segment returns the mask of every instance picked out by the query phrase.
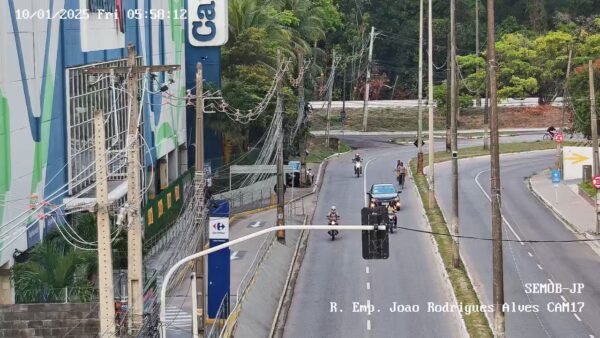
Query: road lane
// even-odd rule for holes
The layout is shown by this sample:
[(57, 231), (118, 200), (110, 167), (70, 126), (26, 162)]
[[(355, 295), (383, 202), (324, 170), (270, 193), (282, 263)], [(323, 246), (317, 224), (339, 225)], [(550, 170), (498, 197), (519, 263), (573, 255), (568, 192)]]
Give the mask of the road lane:
[[(440, 269), (432, 247), (432, 242), (427, 236), (401, 232), (390, 235), (390, 259), (364, 261), (361, 256), (361, 233), (345, 231), (334, 241), (329, 240), (325, 233), (312, 232), (297, 283), (284, 332), (284, 337), (388, 337), (400, 334), (413, 337), (460, 337), (460, 323), (456, 313), (427, 313), (427, 301), (443, 304), (452, 301), (446, 290)], [(351, 153), (329, 162), (317, 205), (314, 222), (318, 223), (323, 221), (331, 205), (336, 205), (341, 215), (341, 224), (360, 224), (360, 211), (364, 204), (364, 179), (353, 176)], [(407, 162), (415, 153), (413, 146), (394, 146), (376, 142), (377, 147), (358, 151), (367, 161), (372, 160), (366, 171), (367, 190), (373, 183), (393, 183), (396, 176), (393, 171), (397, 158)], [(403, 209), (399, 212), (399, 224), (427, 230), (414, 190), (410, 180), (402, 196)], [(418, 313), (394, 313), (389, 310), (393, 303), (421, 306)], [(362, 305), (373, 305), (373, 313), (353, 312), (354, 303)], [(337, 312), (332, 309), (332, 304), (337, 305)]]
[[(535, 244), (514, 242), (504, 244), (505, 302), (539, 307), (539, 313), (507, 312), (507, 336), (518, 337), (581, 337), (598, 336), (600, 332), (597, 316), (600, 311), (600, 272), (597, 268), (600, 258), (585, 244), (540, 243)], [(504, 227), (504, 238), (517, 240), (522, 239), (575, 239), (574, 235), (542, 204), (530, 193), (524, 182), (524, 178), (535, 172), (552, 166), (554, 159), (554, 151), (501, 156), (503, 214), (505, 218)], [(460, 214), (461, 235), (491, 238), (491, 210), (489, 200), (489, 158), (482, 158), (461, 160), (459, 164)], [(484, 303), (492, 304), (492, 291), (491, 242), (469, 240), (463, 239), (461, 243), (461, 254)], [(450, 177), (450, 164), (444, 163), (436, 166), (437, 200), (447, 216), (451, 212)], [(561, 283), (565, 286), (584, 282), (585, 288), (582, 294), (526, 293), (525, 283)], [(566, 302), (577, 307), (579, 302), (586, 302), (582, 313), (563, 312), (549, 313), (547, 306)]]

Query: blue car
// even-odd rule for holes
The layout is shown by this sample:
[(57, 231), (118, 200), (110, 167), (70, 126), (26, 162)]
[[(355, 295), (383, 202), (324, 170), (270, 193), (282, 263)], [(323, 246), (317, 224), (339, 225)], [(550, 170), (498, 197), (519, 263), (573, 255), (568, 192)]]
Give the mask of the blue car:
[(373, 184), (367, 194), (369, 197), (369, 207), (374, 208), (380, 206), (384, 206), (389, 208), (393, 208), (399, 211), (401, 207), (401, 204), (399, 195), (400, 193), (393, 184)]

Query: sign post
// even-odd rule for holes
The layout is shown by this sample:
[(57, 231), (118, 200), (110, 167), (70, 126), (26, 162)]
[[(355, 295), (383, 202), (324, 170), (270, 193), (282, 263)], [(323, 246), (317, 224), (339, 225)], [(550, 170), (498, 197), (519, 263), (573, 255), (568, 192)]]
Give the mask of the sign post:
[(600, 210), (599, 206), (600, 200), (600, 191), (597, 189), (600, 189), (600, 175), (595, 175), (592, 180), (592, 184), (596, 189), (596, 234), (600, 234)]
[(561, 170), (559, 169), (552, 169), (551, 172), (551, 179), (554, 187), (555, 193), (555, 200), (557, 204), (558, 202), (558, 196), (557, 189), (561, 181)]
[[(207, 304), (207, 317), (210, 319), (216, 319), (221, 303), (229, 304), (229, 299), (225, 302), (223, 302), (224, 297), (229, 298), (230, 292), (230, 248), (226, 248), (208, 255), (208, 266), (207, 295), (208, 299)], [(209, 229), (209, 247), (212, 248), (223, 244), (229, 241), (229, 201), (216, 201), (217, 207), (210, 210)], [(224, 317), (228, 316), (230, 310), (226, 307), (225, 312)]]

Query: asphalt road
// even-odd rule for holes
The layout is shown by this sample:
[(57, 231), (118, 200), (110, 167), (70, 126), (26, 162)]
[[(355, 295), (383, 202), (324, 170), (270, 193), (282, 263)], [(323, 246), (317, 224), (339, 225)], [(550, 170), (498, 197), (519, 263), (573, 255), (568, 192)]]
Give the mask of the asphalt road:
[[(505, 302), (522, 306), (521, 310), (517, 309), (506, 313), (506, 337), (600, 337), (600, 258), (584, 243), (519, 243), (520, 240), (534, 239), (553, 240), (575, 240), (575, 236), (540, 202), (534, 197), (525, 184), (525, 178), (535, 172), (553, 166), (554, 151), (539, 152), (513, 155), (503, 155), (501, 161), (502, 208), (505, 219), (503, 230), (505, 239), (518, 240), (511, 243), (504, 243), (504, 266)], [(459, 161), (460, 235), (491, 238), (491, 209), (489, 199), (489, 158), (467, 159)], [(460, 245), (461, 254), (475, 284), (483, 304), (492, 304), (492, 269), (491, 242), (463, 239)], [(436, 165), (436, 185), (438, 201), (448, 218), (451, 214), (450, 162)], [(531, 288), (536, 285), (550, 287), (545, 292), (537, 293)], [(582, 293), (572, 293), (575, 283), (583, 283)], [(536, 313), (523, 312), (528, 304), (539, 309)], [(557, 290), (558, 284), (572, 290)]]
[[(442, 278), (442, 269), (435, 256), (430, 236), (398, 232), (390, 235), (390, 258), (386, 260), (363, 260), (361, 254), (361, 232), (345, 231), (335, 241), (331, 241), (326, 233), (313, 231), (310, 235), (307, 251), (299, 275), (284, 332), (284, 337), (393, 337), (397, 336), (418, 337), (461, 337), (460, 320), (456, 313), (428, 313), (427, 301), (442, 305), (452, 301)], [(353, 177), (351, 153), (333, 160), (329, 163), (319, 197), (313, 224), (323, 224), (330, 205), (336, 205), (341, 215), (341, 224), (360, 224), (360, 211), (365, 201), (364, 187), (376, 183), (393, 183), (395, 178), (394, 170), (397, 158), (407, 162), (415, 153), (414, 146), (395, 146), (386, 144), (385, 140), (357, 138), (348, 140), (352, 144), (367, 148), (359, 151), (369, 163), (366, 169), (366, 179)], [(407, 186), (402, 195), (403, 208), (399, 213), (399, 224), (427, 230), (418, 201), (418, 197), (412, 186), (412, 181), (408, 179)], [(398, 313), (389, 310), (394, 303), (412, 306), (413, 312)], [(372, 313), (360, 311), (359, 305), (365, 306), (372, 305)]]

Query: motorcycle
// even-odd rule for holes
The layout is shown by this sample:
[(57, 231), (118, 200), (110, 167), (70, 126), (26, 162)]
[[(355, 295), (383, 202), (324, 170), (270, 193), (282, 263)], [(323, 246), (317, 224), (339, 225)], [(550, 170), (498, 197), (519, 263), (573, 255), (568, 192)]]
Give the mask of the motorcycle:
[(390, 233), (394, 233), (394, 230), (397, 229), (397, 217), (396, 213), (392, 212), (388, 212), (388, 231), (389, 229)]
[(354, 171), (356, 176), (359, 177), (362, 173), (362, 165), (361, 161), (355, 161), (354, 166)]
[[(328, 225), (333, 226), (339, 225), (338, 224), (338, 219), (340, 218), (333, 218), (329, 216), (328, 217)], [(338, 230), (329, 230), (328, 233), (331, 237), (331, 240), (334, 241), (336, 236), (340, 233), (339, 232)]]

